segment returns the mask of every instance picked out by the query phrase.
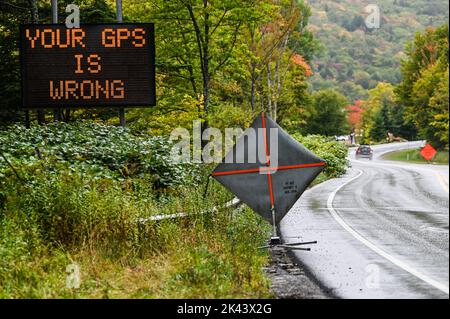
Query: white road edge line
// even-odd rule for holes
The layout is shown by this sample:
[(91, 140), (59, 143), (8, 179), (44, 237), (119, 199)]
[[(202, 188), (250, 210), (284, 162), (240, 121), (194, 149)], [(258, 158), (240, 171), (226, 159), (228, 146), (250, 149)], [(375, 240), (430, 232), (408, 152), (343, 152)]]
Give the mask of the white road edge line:
[(348, 232), (354, 237), (370, 249), (381, 256), (388, 260), (395, 265), (401, 268), (409, 273), (425, 282), (448, 295), (449, 293), (449, 286), (441, 283), (429, 277), (406, 264), (402, 261), (392, 256), (365, 238), (352, 228), (342, 219), (333, 206), (333, 202), (336, 195), (338, 191), (348, 184), (362, 175), (363, 171), (358, 169), (359, 172), (357, 176), (353, 177), (341, 185), (330, 194), (327, 201), (327, 206), (328, 210), (334, 219)]
[(444, 179), (441, 174), (440, 174), (436, 172), (435, 171), (435, 175), (436, 175), (438, 179), (440, 184), (447, 193), (449, 193), (449, 187), (446, 183)]

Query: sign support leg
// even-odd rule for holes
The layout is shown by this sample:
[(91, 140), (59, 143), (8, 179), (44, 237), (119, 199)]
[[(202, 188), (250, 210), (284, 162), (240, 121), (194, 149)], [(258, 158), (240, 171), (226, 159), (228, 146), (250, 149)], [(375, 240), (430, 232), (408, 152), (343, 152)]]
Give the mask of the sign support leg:
[[(32, 14), (33, 24), (35, 24), (39, 23), (39, 19), (38, 10), (37, 1), (33, 1), (31, 2), (32, 8)], [(38, 109), (37, 112), (37, 118), (38, 124), (43, 125), (45, 121), (45, 115), (42, 109)], [(51, 1), (55, 1), (57, 0), (53, 0)]]
[(271, 210), (272, 217), (273, 229), (272, 236), (270, 240), (270, 245), (277, 245), (281, 244), (281, 240), (277, 233), (276, 218), (274, 205), (273, 207), (272, 205)]
[[(116, 0), (116, 14), (118, 24), (123, 22), (122, 5), (122, 0)], [(125, 117), (125, 113), (124, 108), (119, 108), (119, 112), (120, 126), (125, 127), (126, 122)]]
[(260, 247), (261, 248), (268, 248), (279, 247), (293, 250), (297, 250), (310, 251), (310, 248), (297, 247), (299, 246), (313, 244), (317, 244), (317, 241), (302, 242), (290, 243), (283, 243), (280, 238), (277, 231), (275, 209), (272, 205), (271, 210), (273, 227), (272, 230), (272, 235), (268, 244), (268, 245)]
[(52, 11), (52, 23), (58, 23), (58, 0), (53, 0), (51, 1)]
[(122, 19), (123, 21), (122, 14), (122, 0), (116, 0), (116, 12), (117, 22), (121, 23), (123, 22)]
[(124, 108), (120, 108), (119, 110), (120, 126), (125, 127), (126, 122), (125, 117), (125, 112)]
[(25, 124), (27, 129), (31, 128), (30, 127), (30, 112), (31, 111), (27, 110), (25, 112)]
[[(51, 1), (52, 11), (52, 23), (56, 24), (57, 22), (58, 24), (58, 0), (53, 0)], [(59, 109), (55, 109), (53, 112), (54, 121), (60, 121), (61, 119), (61, 115), (60, 117), (61, 112)]]

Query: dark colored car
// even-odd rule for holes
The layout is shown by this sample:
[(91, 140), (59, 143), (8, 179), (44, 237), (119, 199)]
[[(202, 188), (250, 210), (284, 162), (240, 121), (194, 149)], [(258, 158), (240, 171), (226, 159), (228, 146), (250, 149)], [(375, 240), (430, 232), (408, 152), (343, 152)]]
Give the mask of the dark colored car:
[(355, 157), (357, 158), (355, 159), (364, 158), (369, 158), (371, 161), (373, 158), (373, 152), (372, 148), (368, 145), (360, 145), (356, 151)]

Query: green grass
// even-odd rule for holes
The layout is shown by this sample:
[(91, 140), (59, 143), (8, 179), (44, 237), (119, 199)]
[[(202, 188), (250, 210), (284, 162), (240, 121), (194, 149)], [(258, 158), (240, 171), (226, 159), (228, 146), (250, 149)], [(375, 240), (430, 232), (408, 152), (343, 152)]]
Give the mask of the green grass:
[[(412, 149), (408, 150), (404, 150), (392, 152), (386, 154), (382, 157), (387, 160), (398, 161), (402, 161), (406, 162), (424, 164), (428, 163), (422, 156), (420, 153), (420, 149)], [(449, 165), (449, 151), (438, 151), (434, 158), (429, 163), (436, 164), (440, 164)]]
[[(44, 169), (40, 173), (35, 170), (32, 181), (20, 182), (11, 176), (0, 190), (0, 298), (264, 298), (271, 297), (268, 280), (262, 270), (268, 261), (268, 252), (257, 248), (264, 244), (270, 233), (269, 225), (247, 208), (238, 213), (231, 208), (212, 214), (195, 214), (219, 205), (230, 199), (231, 195), (217, 183), (211, 183), (208, 195), (204, 197), (202, 184), (195, 188), (180, 188), (157, 196), (137, 180), (127, 184), (121, 181), (84, 179), (64, 171), (52, 176)], [(139, 223), (137, 218), (172, 212), (186, 212), (194, 214), (186, 218), (153, 222)], [(78, 265), (80, 272), (80, 288), (66, 287), (67, 267), (72, 264)], [(20, 170), (21, 176), (26, 176), (25, 170)]]

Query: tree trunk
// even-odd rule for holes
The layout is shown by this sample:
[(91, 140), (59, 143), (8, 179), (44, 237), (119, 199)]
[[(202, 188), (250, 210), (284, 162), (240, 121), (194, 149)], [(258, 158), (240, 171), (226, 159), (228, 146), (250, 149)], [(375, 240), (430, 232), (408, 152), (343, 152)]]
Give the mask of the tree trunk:
[[(189, 12), (194, 28), (196, 36), (199, 53), (200, 57), (203, 87), (203, 102), (204, 120), (201, 127), (202, 132), (208, 128), (208, 123), (207, 118), (208, 114), (210, 94), (209, 89), (210, 82), (209, 67), (209, 15), (206, 10), (208, 6), (208, 0), (203, 0), (203, 7), (205, 11), (204, 22), (204, 37), (202, 36), (202, 32), (193, 11), (192, 5), (188, 3), (186, 6)], [(202, 140), (202, 147), (206, 146), (206, 142)]]
[(271, 73), (270, 58), (269, 61), (267, 64), (267, 96), (268, 102), (267, 107), (267, 111), (268, 111), (270, 115), (272, 111), (272, 96), (271, 81), (272, 83), (271, 77)]
[[(209, 101), (209, 65), (209, 15), (206, 11), (205, 15), (204, 28), (204, 32), (205, 40), (203, 48), (204, 50), (203, 58), (204, 62), (203, 64), (204, 70), (204, 107), (205, 117), (208, 113)], [(207, 10), (208, 2), (208, 0), (204, 0), (204, 7), (205, 11)]]
[(280, 96), (281, 90), (280, 72), (279, 72), (281, 60), (283, 55), (282, 55), (277, 59), (274, 74), (274, 81), (276, 81), (276, 92), (275, 97), (273, 102), (272, 115), (271, 113), (272, 118), (273, 118), (275, 122), (277, 118), (278, 100)]
[[(255, 98), (256, 90), (256, 82), (257, 78), (256, 71), (256, 67), (257, 63), (255, 62), (251, 62), (251, 107), (252, 111), (255, 111), (255, 102), (256, 96)], [(250, 36), (251, 40), (250, 45), (251, 51), (252, 51), (256, 52), (255, 37), (255, 32), (252, 28), (250, 31)]]
[[(208, 116), (210, 96), (209, 86), (210, 86), (209, 61), (209, 13), (207, 12), (208, 6), (208, 0), (203, 0), (203, 6), (205, 10), (204, 23), (204, 32), (203, 55), (203, 88), (204, 102), (203, 100), (204, 106), (204, 120), (202, 126), (202, 132), (207, 129), (209, 125), (208, 120)], [(208, 142), (202, 140), (202, 149)]]
[[(272, 117), (276, 122), (277, 119), (278, 105), (278, 101), (281, 95), (282, 88), (284, 80), (281, 75), (280, 69), (283, 57), (285, 53), (290, 35), (290, 32), (287, 32), (284, 40), (281, 53), (278, 57), (276, 61), (276, 64), (274, 76), (274, 81), (276, 81), (276, 92), (275, 97), (273, 102)], [(289, 61), (287, 61), (288, 66), (289, 65)]]
[(255, 64), (252, 65), (251, 78), (251, 107), (252, 111), (255, 111), (256, 87), (255, 67)]

